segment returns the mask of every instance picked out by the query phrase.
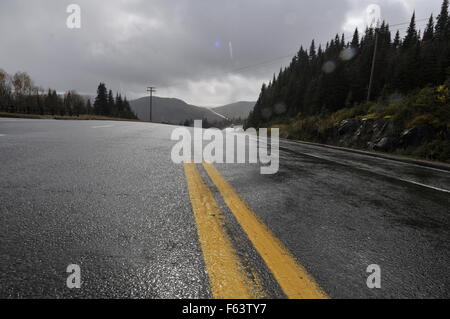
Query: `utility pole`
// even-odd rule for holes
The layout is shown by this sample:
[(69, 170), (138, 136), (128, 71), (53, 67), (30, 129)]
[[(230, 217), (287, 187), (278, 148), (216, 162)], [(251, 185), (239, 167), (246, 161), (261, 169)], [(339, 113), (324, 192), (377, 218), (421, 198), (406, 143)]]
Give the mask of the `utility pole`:
[(150, 117), (149, 115), (150, 119), (149, 119), (151, 123), (152, 121), (152, 117), (153, 101), (153, 93), (157, 92), (155, 87), (148, 87), (147, 89), (147, 93), (148, 91), (150, 95)]
[(376, 60), (378, 47), (378, 42), (379, 35), (378, 24), (377, 22), (377, 26), (375, 29), (375, 45), (372, 63), (371, 73), (370, 78), (368, 91), (367, 102), (369, 102), (371, 97), (372, 92), (373, 80), (375, 69)]

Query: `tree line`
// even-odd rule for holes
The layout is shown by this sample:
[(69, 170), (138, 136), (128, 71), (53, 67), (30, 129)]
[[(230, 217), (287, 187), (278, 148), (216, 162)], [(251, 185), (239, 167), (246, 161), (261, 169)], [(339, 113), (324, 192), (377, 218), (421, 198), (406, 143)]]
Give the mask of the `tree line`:
[(27, 114), (59, 116), (73, 116), (77, 117), (81, 115), (95, 115), (119, 118), (133, 119), (137, 119), (129, 104), (126, 97), (122, 97), (118, 92), (114, 97), (112, 90), (108, 91), (104, 83), (100, 83), (97, 90), (97, 95), (93, 105), (90, 99), (83, 96), (72, 90), (68, 91), (63, 94), (59, 94), (54, 90), (50, 89), (46, 90), (40, 87), (36, 86), (30, 76), (25, 72), (17, 72), (13, 76), (0, 69), (0, 112)]
[[(301, 48), (288, 67), (281, 70), (268, 85), (263, 84), (258, 101), (245, 126), (256, 127), (285, 118), (291, 118), (300, 114), (306, 116), (329, 114), (344, 108), (349, 108), (370, 101), (388, 100), (394, 96), (403, 96), (428, 86), (435, 86), (444, 83), (450, 74), (450, 31), (449, 0), (444, 0), (440, 13), (436, 20), (432, 14), (423, 33), (417, 29), (415, 13), (412, 17), (406, 35), (402, 38), (398, 30), (393, 37), (388, 23), (384, 22), (376, 27), (368, 27), (362, 35), (357, 28), (351, 40), (347, 42), (344, 36), (338, 35), (323, 47), (317, 46), (313, 40), (309, 50)], [(374, 54), (376, 45), (377, 50), (371, 94), (368, 92)]]
[(112, 90), (108, 91), (104, 83), (100, 83), (97, 90), (97, 96), (94, 103), (93, 108), (94, 114), (99, 115), (118, 117), (122, 118), (137, 119), (137, 117), (131, 109), (130, 105), (126, 97), (122, 98), (121, 94), (117, 94), (114, 98)]

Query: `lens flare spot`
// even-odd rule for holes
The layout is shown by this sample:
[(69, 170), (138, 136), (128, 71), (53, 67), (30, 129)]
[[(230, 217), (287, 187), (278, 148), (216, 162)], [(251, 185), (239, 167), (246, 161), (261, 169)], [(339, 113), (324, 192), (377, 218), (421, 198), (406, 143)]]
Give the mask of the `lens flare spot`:
[(369, 27), (376, 27), (380, 22), (382, 18), (381, 15), (381, 8), (379, 5), (375, 4), (370, 4), (366, 9), (366, 25)]
[(341, 51), (340, 55), (340, 59), (344, 61), (349, 61), (353, 59), (356, 55), (357, 53), (357, 49), (352, 47), (348, 47)]
[(327, 61), (323, 66), (322, 68), (323, 72), (329, 74), (334, 72), (336, 68), (336, 63), (332, 61)]

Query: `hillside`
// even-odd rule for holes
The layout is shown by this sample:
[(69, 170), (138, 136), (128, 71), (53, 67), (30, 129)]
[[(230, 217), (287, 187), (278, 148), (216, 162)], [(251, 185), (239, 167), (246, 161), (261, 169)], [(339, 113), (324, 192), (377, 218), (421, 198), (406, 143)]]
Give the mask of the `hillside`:
[[(164, 123), (177, 124), (183, 123), (187, 120), (206, 119), (211, 122), (222, 121), (223, 119), (211, 112), (206, 108), (190, 105), (181, 100), (173, 98), (169, 98), (153, 97), (153, 121)], [(131, 107), (140, 120), (149, 120), (149, 97), (145, 97), (130, 102)]]
[(238, 118), (244, 119), (248, 118), (248, 117), (250, 113), (253, 109), (256, 103), (254, 102), (249, 102), (241, 101), (243, 102), (232, 103), (234, 104), (229, 104), (224, 106), (218, 107), (213, 108), (214, 111), (230, 119), (240, 119)]

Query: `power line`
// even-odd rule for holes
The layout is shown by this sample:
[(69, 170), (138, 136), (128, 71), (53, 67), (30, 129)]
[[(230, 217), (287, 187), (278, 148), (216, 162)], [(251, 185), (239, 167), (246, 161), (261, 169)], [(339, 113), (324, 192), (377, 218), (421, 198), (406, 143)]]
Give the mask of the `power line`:
[[(421, 30), (422, 28), (426, 28), (427, 26), (427, 24), (423, 24), (423, 23), (420, 25), (416, 25), (417, 28)], [(398, 31), (402, 31), (407, 29), (410, 27), (408, 26), (404, 26), (400, 28), (397, 28)]]
[[(409, 22), (398, 23), (398, 24), (389, 25), (389, 27), (401, 26), (402, 25), (410, 24), (411, 21), (407, 21)], [(421, 19), (416, 19), (416, 23), (419, 22), (423, 21), (427, 21), (430, 19), (428, 18), (425, 18)]]

